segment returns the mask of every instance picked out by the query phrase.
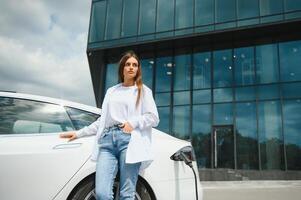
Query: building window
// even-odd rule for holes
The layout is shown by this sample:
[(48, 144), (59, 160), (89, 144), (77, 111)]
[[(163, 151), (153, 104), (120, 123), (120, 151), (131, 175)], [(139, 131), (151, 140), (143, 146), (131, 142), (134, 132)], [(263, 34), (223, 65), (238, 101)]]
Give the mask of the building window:
[(157, 14), (157, 30), (155, 31), (160, 32), (169, 31), (174, 29), (174, 0), (158, 0), (158, 4), (157, 9), (158, 7)]
[(283, 0), (260, 0), (260, 15), (263, 16), (268, 15), (279, 14), (283, 12)]
[(132, 0), (130, 1), (123, 1), (124, 5), (123, 11), (122, 22), (122, 26), (121, 37), (126, 37), (133, 36), (137, 35), (138, 15), (138, 12), (139, 0)]
[(232, 86), (233, 84), (233, 77), (232, 72), (233, 68), (232, 61), (232, 51), (233, 50), (230, 49), (226, 50), (214, 51), (213, 53), (214, 71), (213, 70), (214, 78), (214, 87), (221, 87)]
[(139, 34), (141, 35), (155, 32), (155, 27), (156, 9), (156, 0), (140, 0), (140, 11), (139, 18), (140, 16), (139, 29)]
[(178, 29), (192, 27), (193, 25), (193, 0), (176, 0), (176, 9), (175, 24), (175, 28)]
[(194, 53), (193, 56), (193, 89), (211, 88), (211, 54), (210, 52), (206, 52), (204, 53)]
[(226, 22), (230, 21), (234, 21), (236, 18), (236, 0), (226, 0), (228, 1), (222, 0), (215, 0), (215, 22), (218, 23)]
[(92, 9), (89, 36), (89, 42), (97, 42), (103, 40), (104, 36), (105, 24), (106, 4), (106, 1), (101, 1), (97, 2), (94, 2), (93, 5)]
[(190, 140), (190, 125), (189, 127), (190, 121), (190, 106), (174, 106), (173, 109), (173, 127), (172, 132), (175, 137), (188, 140), (189, 138)]
[(116, 85), (118, 82), (118, 69), (119, 65), (116, 63), (109, 63), (111, 64), (107, 64), (106, 68), (106, 72), (105, 87), (105, 91), (110, 87)]
[(280, 101), (265, 101), (263, 102), (259, 102), (258, 107), (258, 127), (260, 147), (261, 165), (262, 169), (271, 170), (275, 170), (284, 169), (283, 160), (283, 142), (281, 130), (281, 122)]
[(260, 16), (259, 15), (259, 9), (258, 0), (237, 0), (237, 7), (238, 13), (237, 11), (238, 19), (252, 18)]
[(122, 10), (122, 1), (118, 0), (108, 0), (107, 3), (108, 3), (107, 7), (108, 11), (107, 9), (106, 25), (105, 40), (116, 39), (120, 37), (121, 16)]
[(212, 0), (195, 0), (195, 26), (199, 26), (203, 25), (212, 24), (214, 23), (214, 1)]

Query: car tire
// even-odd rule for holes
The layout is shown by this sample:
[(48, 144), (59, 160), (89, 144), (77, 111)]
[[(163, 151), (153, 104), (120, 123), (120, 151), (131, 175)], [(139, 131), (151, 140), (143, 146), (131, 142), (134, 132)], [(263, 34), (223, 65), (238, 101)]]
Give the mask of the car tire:
[[(81, 183), (70, 195), (68, 199), (69, 200), (96, 200), (95, 188), (95, 184), (94, 177), (90, 178), (89, 178)], [(139, 179), (138, 178), (137, 184), (135, 198), (135, 200), (155, 200), (154, 196), (151, 190), (147, 184), (143, 181)], [(118, 192), (119, 183), (115, 181), (113, 190), (115, 195), (117, 190)], [(116, 197), (116, 194), (114, 200), (119, 200), (119, 198), (118, 193)]]

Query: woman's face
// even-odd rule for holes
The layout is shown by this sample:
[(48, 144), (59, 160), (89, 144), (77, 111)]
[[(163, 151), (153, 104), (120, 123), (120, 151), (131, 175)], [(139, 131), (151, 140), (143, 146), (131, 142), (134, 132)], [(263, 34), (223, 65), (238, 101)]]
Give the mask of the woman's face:
[(135, 78), (138, 70), (138, 62), (134, 57), (130, 57), (125, 63), (124, 69), (123, 70), (124, 80), (128, 80), (133, 79)]

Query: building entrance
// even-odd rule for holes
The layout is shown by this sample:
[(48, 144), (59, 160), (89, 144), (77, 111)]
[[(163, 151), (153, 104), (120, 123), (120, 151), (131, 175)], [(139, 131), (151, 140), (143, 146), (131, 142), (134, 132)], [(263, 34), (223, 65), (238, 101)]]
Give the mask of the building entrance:
[(233, 125), (220, 125), (216, 126), (213, 126), (213, 136), (212, 134), (213, 143), (212, 141), (213, 147), (213, 160), (214, 168), (234, 168), (234, 134)]

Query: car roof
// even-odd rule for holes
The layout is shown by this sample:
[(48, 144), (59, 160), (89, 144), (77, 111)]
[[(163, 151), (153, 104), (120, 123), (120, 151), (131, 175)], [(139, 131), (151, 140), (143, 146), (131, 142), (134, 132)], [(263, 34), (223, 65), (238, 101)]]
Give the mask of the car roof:
[(101, 109), (96, 107), (90, 106), (83, 104), (65, 100), (54, 98), (43, 96), (27, 94), (23, 93), (9, 92), (1, 92), (0, 90), (0, 97), (8, 97), (22, 99), (38, 101), (43, 102), (65, 106), (74, 108), (90, 112), (97, 114), (99, 114), (101, 113)]

